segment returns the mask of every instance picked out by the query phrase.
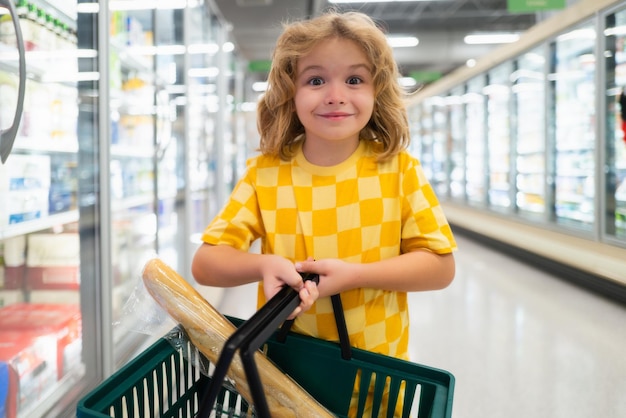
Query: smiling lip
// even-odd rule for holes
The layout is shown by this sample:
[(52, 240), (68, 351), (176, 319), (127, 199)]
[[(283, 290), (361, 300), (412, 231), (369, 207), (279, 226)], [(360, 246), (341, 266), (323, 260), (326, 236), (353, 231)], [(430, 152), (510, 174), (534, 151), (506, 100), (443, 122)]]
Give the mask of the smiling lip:
[(328, 113), (322, 114), (319, 116), (329, 119), (339, 119), (344, 118), (350, 116), (350, 114), (348, 113), (338, 112), (334, 112), (332, 113)]

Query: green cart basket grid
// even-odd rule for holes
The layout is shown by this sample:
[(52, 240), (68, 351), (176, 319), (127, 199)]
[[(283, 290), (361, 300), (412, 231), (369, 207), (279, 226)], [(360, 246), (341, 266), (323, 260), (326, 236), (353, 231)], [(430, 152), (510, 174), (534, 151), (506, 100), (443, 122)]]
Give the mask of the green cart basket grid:
[[(285, 341), (278, 341), (275, 334), (270, 337), (263, 348), (267, 356), (319, 402), (338, 417), (347, 417), (355, 380), (358, 374), (366, 395), (371, 382), (374, 387), (373, 403), (375, 415), (383, 400), (383, 391), (388, 390), (394, 403), (399, 392), (403, 391), (404, 399), (403, 417), (436, 418), (451, 418), (455, 378), (446, 371), (354, 348), (351, 359), (345, 361), (341, 356), (341, 350), (338, 344), (290, 332)], [(103, 382), (78, 402), (77, 409), (77, 418), (103, 418), (107, 417), (124, 418), (167, 417), (194, 418), (199, 408), (200, 395), (212, 379), (198, 370), (207, 370), (206, 366), (200, 367), (200, 361), (208, 362), (194, 347), (177, 348), (167, 338), (160, 338), (151, 346)], [(253, 410), (229, 383), (224, 383), (210, 416), (238, 417), (254, 416)], [(228, 317), (237, 327), (244, 321)], [(197, 355), (185, 355), (193, 350)]]

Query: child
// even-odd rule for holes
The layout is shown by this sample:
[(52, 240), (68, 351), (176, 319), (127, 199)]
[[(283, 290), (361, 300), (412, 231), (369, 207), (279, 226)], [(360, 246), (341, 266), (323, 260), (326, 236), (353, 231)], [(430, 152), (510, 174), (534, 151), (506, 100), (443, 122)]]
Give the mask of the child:
[[(259, 307), (285, 284), (300, 290), (301, 303), (294, 313), (293, 331), (336, 342), (338, 338), (329, 296), (340, 293), (351, 346), (408, 360), (409, 324), (407, 292), (443, 289), (453, 280), (455, 268), (453, 254), (456, 244), (441, 207), (417, 160), (406, 151), (409, 140), (409, 127), (396, 64), (383, 32), (365, 15), (355, 12), (328, 12), (320, 17), (286, 26), (276, 45), (266, 93), (258, 104), (258, 124), (261, 154), (249, 160), (246, 174), (239, 181), (225, 206), (203, 233), (203, 243), (194, 257), (192, 271), (196, 280), (203, 285), (227, 287), (259, 281)], [(319, 273), (320, 280), (317, 286), (312, 282), (303, 283), (299, 272)], [(261, 239), (261, 255), (247, 251), (255, 239)]]

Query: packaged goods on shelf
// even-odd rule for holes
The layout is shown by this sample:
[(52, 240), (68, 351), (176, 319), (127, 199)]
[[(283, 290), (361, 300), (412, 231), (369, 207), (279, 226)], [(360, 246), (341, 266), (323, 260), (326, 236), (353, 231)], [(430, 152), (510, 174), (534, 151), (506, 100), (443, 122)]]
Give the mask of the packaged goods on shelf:
[(70, 304), (79, 305), (80, 303), (80, 290), (76, 289), (77, 290), (30, 290), (28, 293), (28, 299), (30, 303)]
[(4, 362), (0, 362), (0, 417), (6, 417), (7, 413), (6, 412), (6, 401), (8, 397), (9, 387), (9, 369), (8, 364)]
[(48, 216), (49, 211), (50, 165), (50, 157), (45, 155), (26, 155), (14, 154), (0, 167), (0, 227), (23, 222)]
[(144, 152), (152, 150), (154, 147), (153, 141), (154, 135), (154, 118), (148, 115), (122, 115), (120, 118), (118, 127), (119, 143), (123, 145), (129, 146)]
[(52, 337), (52, 343), (55, 349), (50, 351), (56, 353), (53, 358), (54, 368), (57, 374), (56, 378), (60, 379), (70, 370), (80, 362), (80, 354), (82, 345), (81, 328), (81, 316), (79, 304), (53, 304), (19, 303), (0, 309), (0, 334), (4, 332), (11, 332), (22, 333), (26, 335), (38, 335)]
[(15, 266), (11, 267), (3, 266), (2, 270), (3, 270), (2, 276), (0, 282), (0, 290), (21, 290), (23, 286), (25, 270), (25, 265)]
[(49, 189), (36, 189), (34, 190), (19, 190), (7, 192), (0, 192), (0, 228), (9, 224), (14, 224), (43, 218), (47, 216), (49, 212), (48, 207), (49, 193)]
[(12, 154), (10, 158), (4, 164), (0, 165), (0, 192), (16, 190), (31, 190), (48, 189), (50, 184), (50, 156), (44, 155), (30, 155)]
[(0, 70), (0, 127), (4, 128), (11, 126), (14, 116), (14, 110), (17, 104), (19, 81), (17, 74), (13, 74)]
[(5, 274), (4, 265), (5, 267), (4, 258), (4, 247), (2, 242), (0, 239), (0, 289), (4, 288), (5, 278)]
[[(78, 100), (76, 88), (60, 84), (42, 83), (30, 79), (26, 87), (24, 110), (20, 127), (20, 136), (18, 144), (23, 148), (44, 149), (53, 149), (63, 151), (77, 151), (77, 120), (78, 116), (76, 104)], [(67, 74), (69, 70), (64, 66), (63, 72)]]
[[(0, 289), (0, 308), (11, 305), (24, 302), (25, 300), (25, 296), (24, 292), (20, 289), (21, 290)], [(0, 417), (2, 417), (1, 413)]]
[(59, 234), (47, 233), (28, 234), (26, 264), (27, 268), (26, 279), (26, 287), (30, 290), (69, 290), (78, 289), (80, 285), (80, 252), (79, 235), (75, 233), (63, 233)]
[(49, 104), (51, 100), (51, 91), (48, 85), (40, 83), (35, 80), (29, 80), (26, 85), (23, 114), (20, 126), (20, 132), (19, 145), (27, 145), (33, 142), (45, 143), (49, 142), (47, 134), (51, 130), (52, 120), (51, 113), (49, 110)]
[(39, 335), (29, 332), (6, 330), (8, 331), (0, 331), (0, 368), (7, 368), (4, 376), (4, 382), (0, 382), (0, 387), (6, 387), (7, 396), (0, 402), (0, 410), (4, 409), (6, 418), (13, 418), (19, 415), (24, 416), (26, 410), (47, 396), (54, 389), (58, 374), (56, 346), (54, 336), (50, 335)]
[(15, 47), (16, 45), (15, 29), (10, 15), (9, 14), (0, 15), (0, 44), (6, 45), (10, 47)]
[[(18, 236), (6, 238), (3, 242), (3, 262), (4, 278), (3, 282), (0, 286), (0, 289), (7, 290), (19, 290), (20, 294), (23, 287), (26, 259), (26, 238), (23, 234)], [(5, 301), (4, 305), (17, 300), (14, 294), (6, 293), (3, 298)]]
[(71, 87), (58, 84), (53, 86), (52, 91), (52, 99), (49, 106), (52, 117), (52, 122), (51, 129), (49, 133), (50, 137), (53, 141), (60, 141), (64, 143), (72, 144), (77, 143), (77, 128), (78, 110), (77, 106), (78, 100), (77, 90)]

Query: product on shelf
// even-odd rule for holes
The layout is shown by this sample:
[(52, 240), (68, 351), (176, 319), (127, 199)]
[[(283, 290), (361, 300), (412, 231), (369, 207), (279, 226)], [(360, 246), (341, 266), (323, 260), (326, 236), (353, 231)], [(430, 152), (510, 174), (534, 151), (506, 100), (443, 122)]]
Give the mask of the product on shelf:
[(4, 240), (3, 259), (4, 280), (0, 288), (3, 292), (0, 295), (0, 306), (21, 301), (23, 297), (22, 292), (24, 280), (26, 259), (26, 238), (23, 234), (18, 236), (11, 237)]
[(57, 374), (56, 378), (60, 379), (70, 370), (80, 362), (80, 350), (82, 345), (81, 334), (81, 315), (79, 306), (75, 304), (20, 303), (0, 309), (0, 333), (7, 332), (21, 333), (28, 336), (32, 335), (52, 337), (55, 349), (50, 351), (55, 353), (53, 367)]
[[(37, 335), (33, 333), (7, 330), (8, 331), (0, 331), (0, 370), (5, 368), (4, 381), (0, 380), (0, 387), (6, 388), (6, 397), (0, 400), (0, 410), (4, 409), (6, 418), (16, 418), (20, 412), (23, 416), (25, 410), (48, 395), (55, 386), (57, 379), (56, 345), (52, 335)], [(0, 379), (4, 379), (1, 373)]]
[(30, 290), (77, 290), (80, 285), (80, 252), (79, 235), (75, 233), (37, 233), (28, 235), (26, 264), (27, 268), (26, 279), (26, 287)]
[(0, 227), (8, 225), (46, 217), (49, 211), (48, 204), (50, 182), (50, 157), (45, 155), (26, 155), (14, 154), (8, 159), (6, 163), (0, 166)]

